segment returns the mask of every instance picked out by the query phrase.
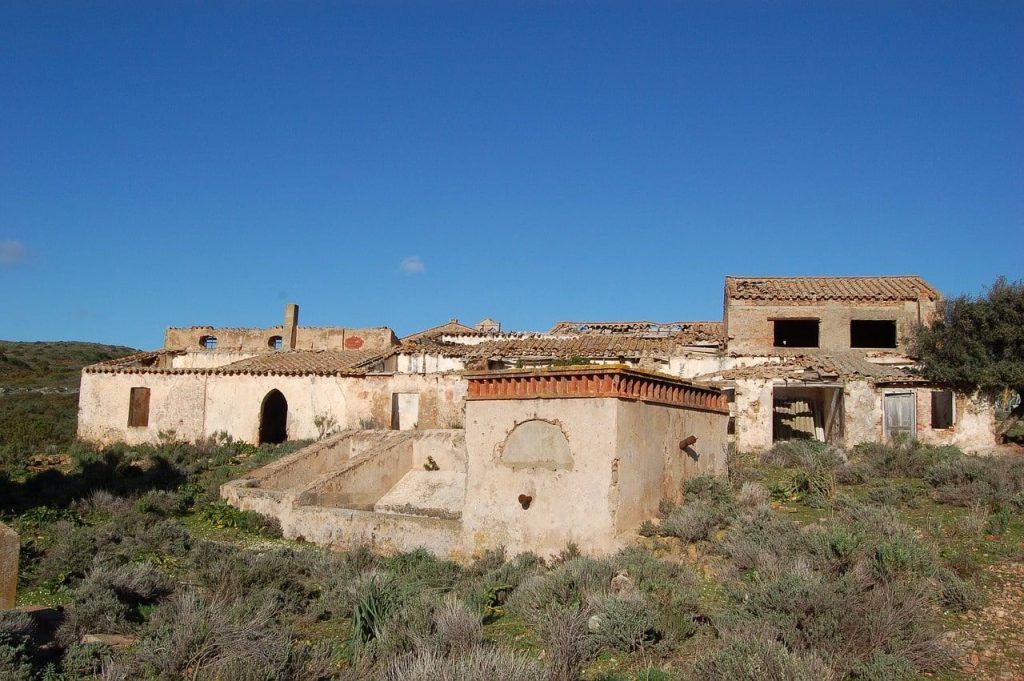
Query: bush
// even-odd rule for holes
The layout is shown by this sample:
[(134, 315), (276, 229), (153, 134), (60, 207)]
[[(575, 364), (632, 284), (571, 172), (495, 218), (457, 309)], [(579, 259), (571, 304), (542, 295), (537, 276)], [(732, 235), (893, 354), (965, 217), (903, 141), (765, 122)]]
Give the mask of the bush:
[(957, 460), (965, 456), (958, 448), (951, 446), (937, 446), (926, 444), (914, 439), (907, 439), (888, 442), (879, 442), (863, 443), (854, 447), (851, 459), (865, 467), (873, 476), (884, 477), (922, 477), (931, 468), (941, 463)]
[(912, 663), (904, 657), (897, 655), (893, 655), (882, 652), (878, 652), (866, 661), (857, 663), (851, 671), (851, 678), (860, 681), (913, 681), (919, 677), (916, 669)]
[(769, 490), (759, 483), (753, 482), (744, 482), (736, 496), (736, 503), (741, 507), (748, 510), (754, 510), (768, 507), (770, 503), (770, 494)]
[(762, 636), (745, 635), (726, 639), (716, 648), (698, 659), (694, 666), (694, 678), (727, 681), (828, 681), (838, 677), (824, 662), (812, 655), (803, 655), (791, 652), (782, 644)]
[(579, 606), (565, 606), (554, 604), (544, 609), (544, 615), (538, 623), (537, 633), (546, 653), (550, 681), (578, 681), (583, 664), (589, 659), (592, 651), (588, 630), (589, 610)]
[(604, 597), (591, 604), (591, 609), (594, 613), (588, 621), (588, 627), (591, 633), (591, 640), (599, 647), (630, 652), (661, 639), (661, 634), (656, 627), (657, 615), (651, 605), (641, 597), (633, 595), (624, 597)]
[(600, 561), (583, 557), (568, 560), (546, 572), (525, 579), (507, 600), (507, 608), (519, 615), (531, 625), (536, 626), (543, 622), (552, 606), (557, 606), (568, 609), (581, 607), (589, 594), (604, 591), (616, 572), (616, 566), (610, 561)]
[(381, 677), (382, 681), (542, 681), (548, 677), (536, 662), (503, 648), (489, 648), (477, 647), (460, 656), (449, 657), (432, 650), (426, 650), (406, 654), (390, 662), (386, 667)]
[(984, 599), (978, 588), (962, 579), (956, 572), (947, 568), (941, 568), (936, 571), (935, 576), (939, 583), (941, 590), (941, 601), (947, 607), (956, 611), (965, 611), (980, 607)]
[(692, 503), (688, 503), (675, 509), (660, 523), (659, 532), (662, 536), (674, 536), (686, 542), (696, 542), (708, 539), (712, 531), (718, 524), (720, 520), (720, 514), (714, 505), (704, 501), (697, 501)]
[(764, 463), (790, 468), (816, 468), (833, 469), (845, 463), (846, 457), (843, 451), (833, 446), (823, 442), (812, 440), (792, 440), (775, 443), (773, 447), (762, 454), (761, 458)]

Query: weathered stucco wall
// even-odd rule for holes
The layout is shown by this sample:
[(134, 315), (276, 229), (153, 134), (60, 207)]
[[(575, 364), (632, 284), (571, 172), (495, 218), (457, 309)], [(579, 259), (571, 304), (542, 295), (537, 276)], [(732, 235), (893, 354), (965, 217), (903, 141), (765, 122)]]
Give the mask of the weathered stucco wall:
[[(197, 326), (182, 328), (168, 328), (165, 333), (164, 350), (200, 350), (204, 348), (203, 341), (204, 337), (215, 337), (217, 351), (273, 352), (273, 337), (281, 337), (285, 347), (289, 347), (288, 329), (282, 325), (263, 328), (221, 328), (209, 326)], [(339, 327), (300, 327), (295, 328), (296, 336), (295, 349), (306, 350), (362, 350), (382, 352), (398, 342), (391, 329), (384, 327), (354, 329)]]
[(15, 608), (18, 571), (19, 550), (20, 546), (18, 534), (4, 524), (0, 522), (0, 610)]
[(741, 379), (736, 381), (734, 406), (735, 414), (735, 445), (738, 451), (749, 452), (762, 451), (771, 447), (773, 432), (773, 381), (769, 379)]
[[(634, 531), (644, 520), (656, 517), (660, 501), (664, 499), (678, 503), (682, 499), (682, 482), (699, 474), (726, 474), (727, 415), (716, 412), (704, 412), (653, 404), (620, 400), (617, 407), (616, 457), (613, 461), (613, 473), (616, 532)], [(698, 440), (684, 450), (680, 448), (681, 441), (692, 435)]]
[(850, 320), (880, 320), (895, 319), (897, 324), (897, 339), (901, 350), (906, 350), (903, 340), (918, 322), (930, 323), (935, 317), (936, 303), (922, 300), (919, 313), (919, 303), (915, 301), (905, 301), (886, 304), (880, 303), (817, 303), (777, 305), (753, 304), (749, 301), (729, 300), (727, 304), (726, 316), (728, 341), (727, 346), (730, 352), (749, 354), (761, 354), (772, 351), (774, 347), (774, 326), (772, 320), (778, 318), (804, 319), (815, 318), (820, 319), (819, 334), (819, 347), (824, 350), (850, 350)]
[[(530, 550), (546, 555), (555, 554), (572, 541), (592, 553), (612, 552), (625, 543), (642, 521), (654, 517), (663, 498), (680, 499), (682, 480), (702, 472), (724, 473), (727, 415), (720, 412), (702, 411), (629, 400), (596, 397), (571, 399), (504, 399), (468, 401), (466, 413), (466, 438), (468, 454), (466, 500), (463, 514), (468, 554), (502, 545), (514, 552)], [(538, 421), (548, 427), (533, 429), (529, 439), (517, 438), (521, 428)], [(680, 451), (680, 441), (693, 434), (699, 440), (686, 451)], [(552, 433), (556, 427), (567, 444), (568, 458)], [(514, 444), (517, 449), (513, 458), (505, 450)], [(529, 497), (529, 506), (524, 509), (520, 499)]]
[[(111, 374), (83, 373), (81, 377), (78, 416), (78, 436), (83, 440), (104, 444), (122, 441), (130, 444), (153, 443), (158, 441), (160, 431), (173, 432), (177, 439), (189, 441), (199, 440), (209, 434), (204, 431), (204, 413), (206, 377), (199, 374)], [(130, 392), (132, 387), (145, 387), (150, 388), (149, 427), (128, 427)]]
[[(237, 440), (258, 441), (260, 412), (264, 397), (272, 390), (281, 391), (288, 403), (288, 439), (314, 439), (319, 433), (314, 420), (318, 415), (333, 416), (338, 430), (372, 427), (387, 429), (391, 426), (393, 393), (419, 394), (418, 428), (449, 428), (461, 424), (466, 385), (459, 375), (373, 375), (361, 377), (227, 375), (203, 373), (174, 374), (160, 373), (105, 374), (83, 373), (80, 393), (78, 435), (85, 440), (98, 443), (123, 441), (134, 444), (159, 442), (160, 432), (179, 440), (196, 441), (224, 431)], [(132, 387), (150, 388), (149, 426), (128, 427), (130, 391)]]
[[(548, 399), (469, 401), (466, 408), (467, 482), (463, 518), (467, 554), (504, 546), (511, 552), (535, 551), (543, 555), (555, 554), (572, 541), (592, 552), (610, 552), (617, 548), (612, 493), (618, 400), (614, 398)], [(503, 444), (518, 424), (539, 419), (560, 429), (568, 441), (572, 457), (571, 467), (558, 468), (548, 465), (514, 468), (502, 462)], [(531, 498), (527, 509), (519, 500), (521, 495)], [(546, 453), (538, 449), (538, 457)]]

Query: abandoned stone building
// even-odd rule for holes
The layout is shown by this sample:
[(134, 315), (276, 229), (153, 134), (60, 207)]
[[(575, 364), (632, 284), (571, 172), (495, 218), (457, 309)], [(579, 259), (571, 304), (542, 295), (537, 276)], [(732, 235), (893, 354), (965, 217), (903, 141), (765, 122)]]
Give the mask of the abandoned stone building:
[(995, 446), (993, 406), (987, 400), (926, 382), (917, 375), (905, 341), (914, 325), (931, 323), (941, 311), (941, 295), (919, 277), (727, 277), (722, 322), (560, 322), (546, 333), (509, 332), (489, 318), (471, 327), (454, 320), (400, 339), (388, 328), (299, 327), (297, 306), (287, 306), (283, 325), (262, 329), (168, 328), (163, 349), (85, 367), (80, 391), (79, 436), (87, 441), (143, 443), (165, 439), (200, 440), (222, 434), (252, 443), (307, 438), (318, 442), (224, 487), (223, 493), (233, 504), (279, 517), (287, 536), (340, 545), (362, 540), (397, 549), (425, 546), (446, 555), (467, 555), (490, 547), (555, 553), (571, 540), (594, 551), (614, 550), (666, 499), (677, 499), (681, 481), (694, 474), (724, 471), (726, 447), (757, 451), (783, 439), (810, 438), (846, 446), (901, 435), (980, 451)]

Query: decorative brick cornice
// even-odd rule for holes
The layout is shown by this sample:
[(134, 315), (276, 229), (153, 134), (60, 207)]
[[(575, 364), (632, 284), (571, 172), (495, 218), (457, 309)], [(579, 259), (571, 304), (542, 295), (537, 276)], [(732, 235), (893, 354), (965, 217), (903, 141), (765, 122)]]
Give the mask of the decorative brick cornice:
[(605, 398), (611, 397), (699, 410), (728, 413), (726, 396), (715, 388), (697, 385), (672, 376), (615, 365), (531, 370), (508, 370), (465, 373), (468, 384), (467, 400)]

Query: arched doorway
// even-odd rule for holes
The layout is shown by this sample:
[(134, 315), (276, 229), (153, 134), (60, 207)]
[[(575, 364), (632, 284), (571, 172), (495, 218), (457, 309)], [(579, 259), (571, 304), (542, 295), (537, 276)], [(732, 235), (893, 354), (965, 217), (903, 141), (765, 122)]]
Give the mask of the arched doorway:
[(259, 439), (260, 444), (268, 443), (273, 445), (287, 440), (287, 414), (288, 408), (286, 399), (280, 391), (273, 389), (263, 399), (260, 416)]

